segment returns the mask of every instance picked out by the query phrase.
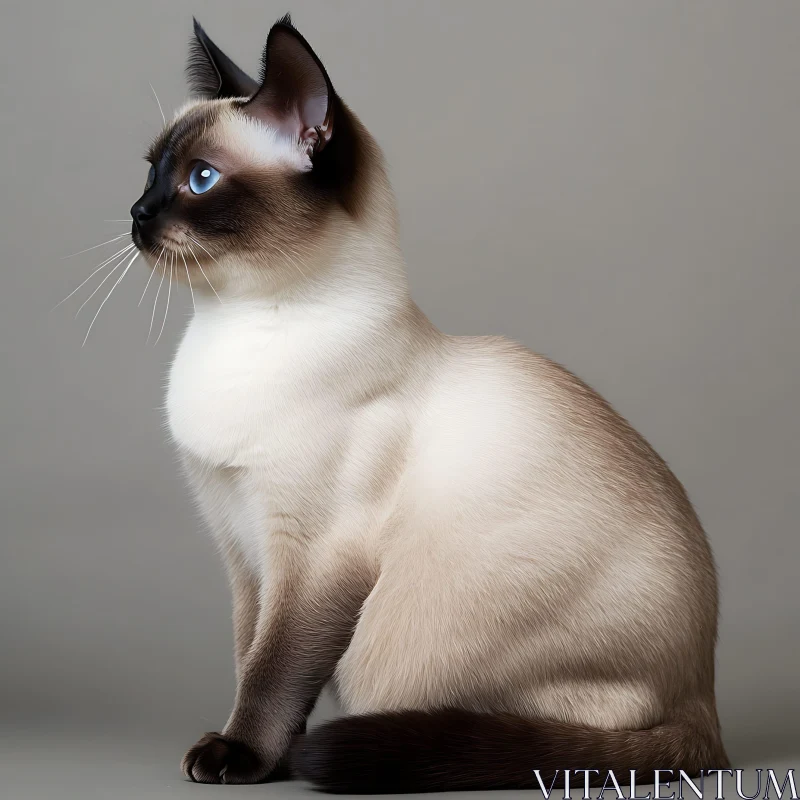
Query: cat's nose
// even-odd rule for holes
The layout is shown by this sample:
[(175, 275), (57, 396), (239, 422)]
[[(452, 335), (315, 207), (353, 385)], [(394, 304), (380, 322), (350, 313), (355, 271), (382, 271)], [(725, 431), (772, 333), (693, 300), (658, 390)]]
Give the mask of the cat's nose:
[(150, 220), (157, 216), (159, 210), (159, 206), (151, 203), (137, 202), (130, 210), (131, 216), (136, 224), (141, 228)]

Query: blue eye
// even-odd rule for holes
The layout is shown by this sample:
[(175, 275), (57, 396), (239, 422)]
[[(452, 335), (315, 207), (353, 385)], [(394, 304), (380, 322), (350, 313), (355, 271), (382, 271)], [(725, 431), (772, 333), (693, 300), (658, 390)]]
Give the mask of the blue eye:
[(152, 186), (155, 180), (156, 175), (154, 166), (150, 165), (145, 187), (145, 191), (149, 190)]
[(195, 164), (189, 176), (189, 184), (191, 191), (195, 194), (202, 194), (208, 191), (216, 184), (220, 177), (220, 173), (215, 169), (205, 162), (200, 161)]

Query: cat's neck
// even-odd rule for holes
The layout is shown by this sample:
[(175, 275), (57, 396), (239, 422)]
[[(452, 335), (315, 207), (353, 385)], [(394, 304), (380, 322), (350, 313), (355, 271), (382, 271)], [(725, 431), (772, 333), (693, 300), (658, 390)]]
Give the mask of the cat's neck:
[(308, 313), (352, 314), (358, 312), (367, 317), (393, 315), (412, 305), (403, 257), (394, 235), (384, 229), (377, 232), (351, 225), (342, 225), (324, 239), (315, 249), (303, 257), (294, 256), (283, 259), (273, 256), (254, 267), (252, 263), (239, 265), (225, 260), (223, 270), (197, 276), (195, 282), (198, 313), (235, 313), (237, 309), (261, 310), (272, 313), (277, 309), (285, 309), (297, 314)]
[[(441, 335), (410, 298), (404, 260), (394, 240), (352, 229), (317, 260), (296, 265), (297, 280), (274, 291), (268, 283), (228, 281), (214, 293), (207, 291), (197, 298), (194, 323), (225, 337), (235, 331), (254, 333), (256, 338), (247, 340), (264, 342), (277, 335), (300, 344), (302, 351), (348, 361), (352, 370), (375, 367), (376, 352), (383, 361), (399, 364), (415, 357), (421, 348), (429, 348)], [(243, 275), (253, 275), (253, 270), (242, 270)]]

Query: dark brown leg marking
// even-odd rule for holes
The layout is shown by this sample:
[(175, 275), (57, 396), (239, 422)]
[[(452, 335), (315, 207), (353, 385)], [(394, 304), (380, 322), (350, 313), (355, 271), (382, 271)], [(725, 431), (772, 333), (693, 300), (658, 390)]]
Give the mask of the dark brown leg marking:
[(254, 638), (260, 609), (258, 580), (246, 562), (240, 551), (231, 546), (226, 554), (229, 582), (232, 595), (236, 675), (238, 680), (242, 672), (242, 666)]
[(313, 707), (323, 686), (331, 677), (336, 665), (350, 642), (360, 608), (373, 586), (365, 569), (359, 576), (351, 565), (312, 586), (304, 583), (301, 570), (293, 573), (290, 580), (280, 580), (274, 591), (267, 622), (260, 625), (241, 667), (234, 710), (222, 733), (209, 733), (190, 749), (182, 763), (183, 774), (195, 782), (236, 784), (261, 782), (283, 777), (286, 773), (285, 758), (293, 737), (304, 732), (306, 719)]

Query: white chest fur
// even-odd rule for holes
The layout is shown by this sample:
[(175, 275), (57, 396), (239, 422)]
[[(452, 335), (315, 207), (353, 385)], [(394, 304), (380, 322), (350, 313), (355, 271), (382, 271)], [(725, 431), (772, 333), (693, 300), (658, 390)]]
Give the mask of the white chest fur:
[(187, 328), (170, 372), (166, 407), (171, 434), (190, 467), (190, 477), (206, 519), (216, 535), (236, 540), (255, 568), (264, 553), (264, 545), (278, 533), (313, 536), (323, 547), (355, 537), (376, 536), (393, 512), (401, 487), (402, 465), (413, 459), (414, 421), (425, 393), (420, 380), (408, 387), (409, 361), (419, 343), (413, 307), (404, 306), (405, 295), (376, 290), (368, 279), (324, 285), (303, 301), (276, 307), (266, 301), (198, 298), (197, 313)]
[(308, 313), (253, 304), (229, 302), (215, 307), (209, 304), (199, 307), (183, 338), (170, 373), (167, 407), (170, 429), (178, 445), (210, 466), (269, 469), (270, 463), (284, 470), (304, 455), (296, 450), (306, 442), (325, 443), (340, 422), (342, 411), (335, 392), (325, 391), (324, 385), (334, 363), (329, 344), (336, 341), (336, 323), (320, 312)]
[(223, 305), (198, 305), (198, 311), (186, 331), (170, 373), (167, 404), (169, 426), (179, 449), (201, 467), (192, 480), (212, 529), (238, 540), (246, 553), (256, 558), (267, 531), (314, 520), (314, 528), (324, 519), (329, 529), (363, 524), (359, 517), (375, 513), (375, 478), (383, 457), (395, 447), (405, 420), (397, 401), (380, 392), (371, 394), (364, 363), (378, 348), (374, 332), (381, 327), (369, 318), (369, 309), (322, 306), (277, 309), (264, 305), (227, 302)]
[(324, 504), (329, 466), (339, 452), (351, 418), (341, 399), (342, 380), (333, 374), (341, 360), (331, 350), (341, 338), (342, 318), (314, 309), (280, 309), (265, 305), (228, 302), (221, 305), (202, 304), (188, 327), (171, 369), (167, 399), (168, 424), (179, 449), (204, 465), (207, 479), (195, 481), (201, 503), (214, 528), (238, 539), (248, 557), (255, 559), (268, 529), (309, 511), (310, 496)]

